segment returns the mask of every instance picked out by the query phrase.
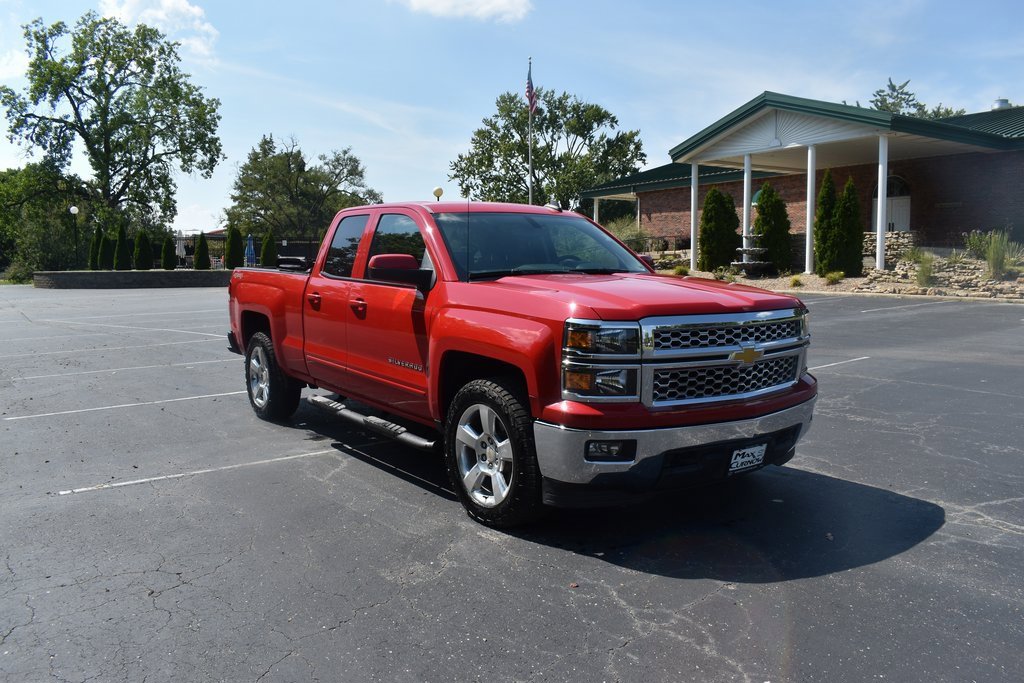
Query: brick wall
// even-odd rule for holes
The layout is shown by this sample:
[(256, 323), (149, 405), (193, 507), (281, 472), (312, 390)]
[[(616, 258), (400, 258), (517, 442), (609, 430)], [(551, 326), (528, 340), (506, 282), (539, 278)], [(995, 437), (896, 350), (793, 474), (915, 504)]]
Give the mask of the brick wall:
[[(911, 227), (920, 245), (960, 245), (960, 233), (975, 229), (985, 230), (1013, 225), (1016, 239), (1024, 241), (1024, 151), (995, 153), (975, 153), (907, 160), (891, 160), (888, 173), (904, 178), (911, 190)], [(690, 188), (681, 188), (640, 194), (642, 229), (654, 236), (673, 236), (690, 239)], [(830, 169), (837, 192), (841, 193), (848, 178), (853, 178), (859, 196), (863, 229), (871, 231), (873, 197), (877, 180), (877, 163)], [(796, 174), (768, 179), (786, 202), (793, 233), (805, 233), (806, 191), (806, 174)], [(732, 194), (739, 210), (743, 192), (742, 180), (718, 185), (719, 190)], [(699, 189), (699, 204), (702, 208), (704, 197), (712, 185), (701, 185)], [(767, 180), (755, 178), (751, 189), (755, 193)], [(819, 188), (824, 169), (816, 173)]]

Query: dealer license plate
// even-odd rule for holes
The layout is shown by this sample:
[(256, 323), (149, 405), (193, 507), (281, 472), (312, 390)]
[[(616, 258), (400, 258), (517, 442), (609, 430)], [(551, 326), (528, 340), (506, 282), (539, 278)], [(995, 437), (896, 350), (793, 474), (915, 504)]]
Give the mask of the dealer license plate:
[(762, 465), (767, 447), (766, 443), (746, 447), (736, 450), (732, 453), (729, 470), (729, 474), (739, 473)]

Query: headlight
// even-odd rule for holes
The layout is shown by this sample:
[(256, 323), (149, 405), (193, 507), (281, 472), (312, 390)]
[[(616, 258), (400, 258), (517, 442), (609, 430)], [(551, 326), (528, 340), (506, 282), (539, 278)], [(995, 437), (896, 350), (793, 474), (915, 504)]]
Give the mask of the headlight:
[(638, 358), (640, 347), (640, 329), (638, 323), (608, 323), (599, 321), (571, 320), (566, 321), (564, 344), (564, 350), (567, 356), (604, 357), (614, 356)]

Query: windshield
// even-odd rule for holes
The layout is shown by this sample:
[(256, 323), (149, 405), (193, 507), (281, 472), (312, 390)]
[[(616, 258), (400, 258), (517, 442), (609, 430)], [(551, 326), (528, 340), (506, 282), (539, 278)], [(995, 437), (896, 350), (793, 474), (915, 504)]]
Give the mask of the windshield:
[(434, 216), (461, 280), (483, 279), (515, 274), (573, 273), (647, 272), (645, 266), (634, 255), (599, 228), (579, 216), (514, 213), (439, 213)]

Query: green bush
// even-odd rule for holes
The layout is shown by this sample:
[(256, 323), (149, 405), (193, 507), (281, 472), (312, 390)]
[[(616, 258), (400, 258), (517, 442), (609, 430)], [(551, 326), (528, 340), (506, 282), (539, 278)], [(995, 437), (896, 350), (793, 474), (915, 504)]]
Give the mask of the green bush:
[(101, 238), (98, 261), (98, 268), (101, 270), (112, 270), (114, 267), (115, 245), (115, 241), (104, 233)]
[(685, 264), (681, 264), (673, 267), (673, 273), (678, 276), (685, 276), (689, 275), (690, 271), (689, 265)]
[(988, 266), (989, 276), (992, 279), (1001, 279), (1005, 273), (1007, 262), (1007, 253), (1010, 241), (1007, 232), (997, 231), (989, 235), (988, 243), (986, 248), (985, 257)]
[(774, 188), (767, 182), (761, 187), (757, 207), (757, 214), (751, 229), (752, 234), (760, 236), (757, 246), (766, 248), (765, 260), (770, 261), (779, 273), (791, 266), (790, 231), (791, 225), (788, 215), (786, 203)]
[(115, 270), (123, 271), (132, 269), (131, 250), (129, 244), (125, 227), (123, 223), (119, 223), (114, 250), (113, 266)]
[(176, 269), (178, 260), (174, 242), (169, 235), (164, 238), (161, 250), (161, 265), (162, 269), (172, 271)]
[(729, 194), (720, 192), (717, 188), (712, 187), (707, 193), (701, 213), (698, 242), (698, 269), (702, 271), (713, 271), (718, 268), (725, 268), (737, 258), (736, 250), (740, 245), (742, 239), (736, 231), (739, 225), (739, 221), (733, 199)]
[(860, 216), (860, 207), (855, 185), (851, 176), (845, 184), (843, 192), (837, 203), (833, 220), (833, 228), (836, 232), (838, 252), (838, 267), (849, 277), (860, 277), (863, 273), (863, 227)]
[(277, 249), (273, 231), (268, 229), (263, 238), (261, 246), (260, 259), (260, 265), (266, 267), (277, 267)]
[(194, 270), (208, 270), (212, 267), (209, 253), (209, 247), (205, 235), (202, 231), (199, 235), (196, 246), (194, 256)]
[(963, 233), (964, 243), (966, 249), (974, 258), (985, 261), (990, 237), (988, 233), (977, 230), (973, 230), (967, 233)]
[(800, 277), (801, 276), (793, 276), (790, 281), (790, 286), (793, 288), (798, 288), (804, 285)]
[(245, 249), (242, 236), (237, 227), (229, 227), (227, 233), (225, 248), (224, 267), (230, 270), (245, 265)]
[(952, 265), (957, 265), (963, 263), (965, 257), (964, 252), (960, 251), (954, 248), (946, 258), (947, 262)]
[(832, 271), (825, 274), (824, 277), (827, 285), (834, 285), (838, 283), (843, 280), (845, 276), (844, 272), (840, 271)]
[(133, 259), (136, 270), (151, 270), (153, 266), (153, 252), (150, 239), (146, 230), (142, 228), (136, 236)]
[(88, 265), (88, 269), (94, 271), (100, 269), (100, 252), (103, 239), (103, 233), (98, 224), (95, 229), (89, 249)]
[(821, 276), (825, 276), (830, 272), (838, 270), (842, 263), (841, 254), (843, 242), (836, 225), (836, 192), (830, 169), (826, 169), (824, 173), (821, 188), (818, 194), (815, 214), (814, 229), (814, 248), (816, 260), (815, 272)]
[(933, 283), (935, 258), (931, 253), (926, 252), (922, 252), (920, 258), (917, 262), (918, 265), (916, 270), (915, 277), (916, 283), (922, 287), (928, 287)]
[(917, 264), (920, 264), (926, 253), (919, 247), (915, 246), (909, 248), (903, 252), (900, 256), (901, 259)]

